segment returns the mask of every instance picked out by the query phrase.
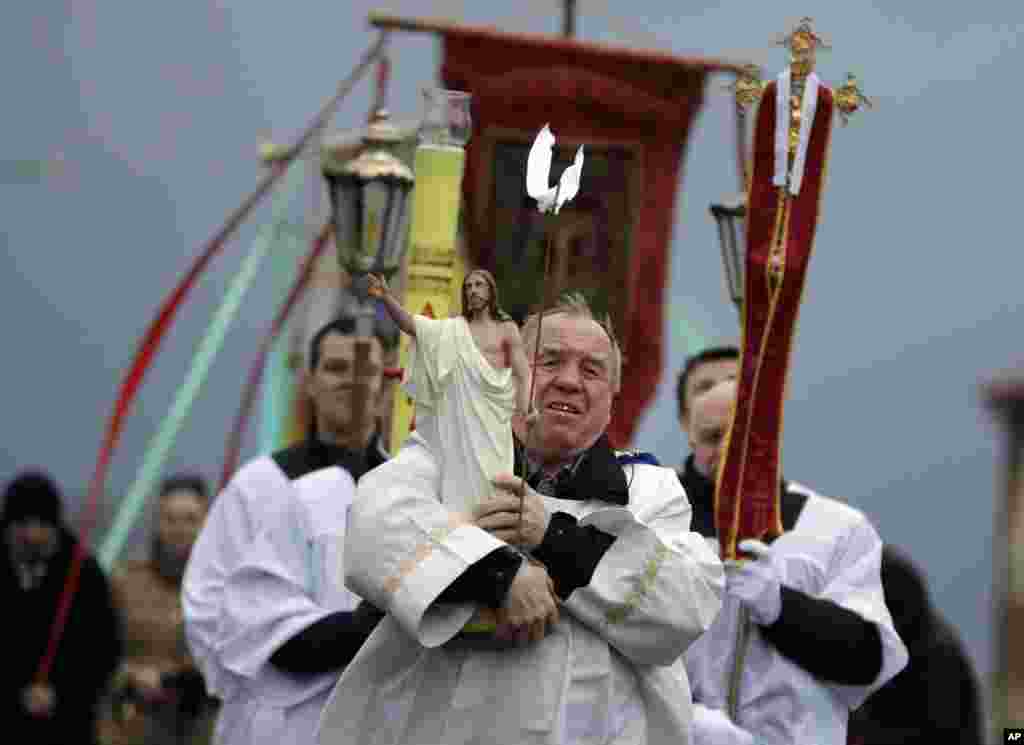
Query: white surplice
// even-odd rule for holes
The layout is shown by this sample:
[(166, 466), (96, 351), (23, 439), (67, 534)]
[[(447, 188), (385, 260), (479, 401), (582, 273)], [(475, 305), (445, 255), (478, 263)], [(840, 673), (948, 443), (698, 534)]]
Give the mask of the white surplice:
[(724, 581), (722, 564), (700, 535), (690, 531), (691, 507), (673, 471), (645, 464), (624, 465), (630, 503), (623, 507), (596, 500), (574, 501), (545, 498), (549, 510), (568, 512), (580, 521), (616, 536), (586, 587), (577, 588), (561, 606), (561, 619), (542, 641), (507, 650), (469, 650), (455, 637), (477, 609), (474, 604), (443, 604), (435, 600), (464, 570), (504, 544), (483, 530), (464, 522), (437, 499), (442, 474), (424, 439), (414, 432), (396, 457), (361, 479), (349, 519), (345, 555), (346, 582), (353, 591), (389, 613), (342, 675), (322, 718), (318, 740), (323, 745), (585, 745), (603, 743), (639, 745), (679, 745), (687, 741), (691, 712), (690, 693), (680, 654), (709, 627), (720, 607)]
[(262, 528), (291, 498), (292, 484), (271, 457), (263, 456), (244, 464), (214, 501), (191, 552), (182, 583), (182, 599), (186, 638), (191, 652), (204, 678), (208, 693), (226, 702), (232, 699), (240, 689), (241, 681), (222, 664), (217, 653), (224, 587), (228, 577), (241, 561), (248, 547)]
[[(780, 583), (814, 597), (826, 599), (852, 611), (879, 628), (884, 663), (878, 677), (868, 685), (846, 685), (819, 680), (793, 662), (762, 637), (755, 623), (751, 624), (740, 682), (737, 724), (755, 735), (758, 745), (845, 745), (849, 713), (905, 667), (909, 655), (895, 630), (884, 597), (880, 574), (882, 541), (863, 513), (841, 502), (820, 496), (804, 486), (789, 482), (789, 490), (808, 496), (795, 525), (772, 543), (772, 554), (783, 559), (785, 574)], [(727, 594), (721, 612), (709, 631), (688, 649), (684, 657), (696, 701), (715, 709), (727, 709), (728, 687), (736, 651), (740, 602)]]
[(480, 500), (493, 492), (492, 479), (500, 473), (512, 473), (514, 460), (511, 419), (516, 399), (516, 387), (511, 368), (495, 370), (477, 347), (466, 319), (461, 316), (437, 321), (417, 314), (414, 318), (416, 334), (405, 388), (416, 403), (416, 428), (441, 460), (440, 501), (457, 511), (470, 512)]
[(219, 721), (219, 737), (226, 744), (310, 745), (315, 742), (315, 728), (338, 672), (294, 676), (278, 669), (269, 661), (272, 654), (291, 638), (334, 612), (354, 610), (360, 599), (344, 588), (343, 553), (346, 513), (356, 490), (351, 474), (336, 466), (309, 473), (291, 482), (296, 495), (254, 541), (225, 585), (222, 620), (218, 635), (218, 654), (221, 664), (242, 682), (242, 690), (227, 703), (228, 709)]

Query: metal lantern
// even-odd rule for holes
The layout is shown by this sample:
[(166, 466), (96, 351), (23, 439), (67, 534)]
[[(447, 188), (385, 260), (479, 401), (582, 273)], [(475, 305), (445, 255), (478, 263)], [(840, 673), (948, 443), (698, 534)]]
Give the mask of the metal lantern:
[(391, 152), (403, 139), (400, 130), (391, 124), (385, 112), (380, 112), (363, 136), (364, 151), (351, 160), (352, 145), (325, 143), (322, 149), (322, 171), (329, 188), (333, 225), (340, 263), (353, 279), (353, 284), (361, 289), (366, 273), (373, 273), (390, 277), (399, 269), (406, 246), (411, 208), (410, 196), (414, 182), (413, 172)]
[(731, 299), (738, 311), (742, 312), (745, 275), (745, 238), (744, 223), (746, 216), (746, 197), (741, 194), (710, 205), (710, 211), (717, 223), (724, 271), (728, 291)]

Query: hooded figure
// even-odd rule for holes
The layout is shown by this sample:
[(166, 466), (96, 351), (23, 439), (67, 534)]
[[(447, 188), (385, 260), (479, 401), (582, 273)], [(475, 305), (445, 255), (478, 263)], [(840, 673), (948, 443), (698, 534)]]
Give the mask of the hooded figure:
[(92, 557), (87, 556), (82, 564), (79, 582), (47, 681), (34, 681), (34, 676), (44, 656), (77, 542), (63, 523), (61, 497), (53, 481), (41, 472), (27, 472), (15, 478), (5, 489), (0, 529), (4, 544), (0, 554), (0, 602), (14, 612), (8, 614), (6, 630), (9, 643), (0, 672), (0, 718), (8, 732), (19, 732), (23, 741), (43, 745), (95, 743), (96, 706), (108, 678), (116, 666), (120, 653), (118, 626), (105, 577)]
[(115, 606), (121, 620), (126, 654), (113, 681), (109, 711), (101, 723), (101, 732), (108, 745), (156, 745), (209, 742), (217, 701), (207, 696), (202, 678), (187, 650), (181, 601), (182, 575), (193, 544), (205, 519), (209, 501), (207, 485), (202, 477), (190, 474), (177, 474), (164, 480), (157, 495), (157, 516), (150, 558), (121, 562), (110, 575)]
[(905, 554), (890, 545), (883, 548), (881, 570), (884, 592), (896, 629), (909, 651), (909, 662), (906, 668), (871, 696), (850, 718), (850, 745), (876, 745), (942, 743), (953, 745), (977, 745), (984, 742), (978, 686), (974, 673), (954, 628), (932, 607), (924, 578)]

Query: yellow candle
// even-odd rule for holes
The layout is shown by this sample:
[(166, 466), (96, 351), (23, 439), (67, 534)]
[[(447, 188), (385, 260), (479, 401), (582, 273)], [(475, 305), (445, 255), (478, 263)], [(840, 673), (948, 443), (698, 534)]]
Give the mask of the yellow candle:
[(461, 186), (466, 152), (461, 147), (445, 145), (421, 144), (416, 151), (414, 164), (415, 182), (410, 240), (413, 251), (413, 261), (430, 262), (432, 257), (444, 257), (448, 260), (455, 250), (461, 194)]
[[(450, 264), (455, 256), (465, 152), (463, 147), (425, 143), (417, 147), (414, 162), (415, 181), (410, 236), (413, 264)], [(492, 634), (496, 627), (496, 615), (492, 609), (482, 607), (464, 627), (463, 632)]]
[[(446, 318), (461, 309), (461, 285), (464, 268), (457, 247), (457, 235), (465, 152), (460, 145), (421, 142), (412, 158), (416, 181), (413, 189), (409, 238), (409, 255), (405, 305), (410, 312), (431, 315), (436, 318)], [(393, 411), (391, 447), (394, 453), (409, 433), (414, 417), (412, 400), (404, 395), (397, 395)], [(400, 360), (403, 368), (409, 365), (408, 338), (403, 335)]]

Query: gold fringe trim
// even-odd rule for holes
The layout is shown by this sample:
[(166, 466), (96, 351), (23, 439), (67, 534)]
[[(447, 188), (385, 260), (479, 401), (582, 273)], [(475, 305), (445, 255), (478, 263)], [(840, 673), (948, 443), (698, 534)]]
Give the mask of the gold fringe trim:
[(429, 534), (430, 541), (425, 541), (416, 546), (412, 553), (400, 562), (396, 573), (386, 579), (383, 585), (384, 592), (389, 595), (393, 595), (398, 589), (407, 576), (413, 572), (425, 559), (431, 555), (435, 547), (441, 545), (455, 529), (464, 525), (470, 524), (469, 520), (457, 513), (453, 513), (448, 516), (448, 524), (432, 529)]

